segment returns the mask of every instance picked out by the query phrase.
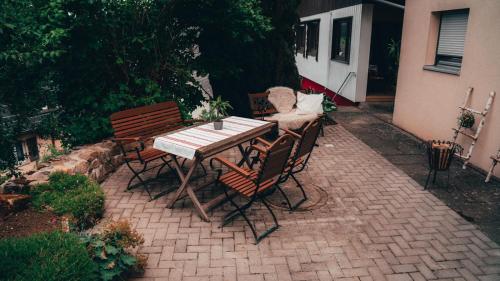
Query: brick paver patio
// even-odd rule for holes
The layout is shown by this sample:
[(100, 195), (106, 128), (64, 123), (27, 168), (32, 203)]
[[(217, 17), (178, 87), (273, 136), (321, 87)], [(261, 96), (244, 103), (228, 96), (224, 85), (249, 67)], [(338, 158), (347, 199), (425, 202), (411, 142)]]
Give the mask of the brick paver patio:
[[(127, 168), (123, 166), (103, 184), (107, 197), (106, 217), (114, 219), (128, 219), (145, 237), (146, 242), (138, 251), (148, 256), (148, 266), (142, 280), (396, 280), (500, 280), (500, 248), (473, 225), (466, 221), (394, 166), (344, 129), (339, 125), (326, 127), (326, 136), (321, 138), (308, 169), (299, 177), (306, 185), (322, 192), (314, 198), (318, 203), (304, 211), (292, 213), (276, 208), (281, 228), (256, 246), (250, 232), (241, 219), (222, 229), (218, 227), (228, 205), (216, 208), (211, 214), (212, 223), (201, 222), (188, 199), (177, 203), (174, 209), (165, 209), (166, 196), (150, 203), (146, 193), (139, 190), (123, 192), (130, 175)], [(268, 222), (269, 218), (260, 215), (260, 207), (257, 203), (249, 216), (260, 219), (258, 225)], [(236, 158), (233, 150), (225, 156)], [(210, 196), (213, 191), (208, 190), (203, 196)]]

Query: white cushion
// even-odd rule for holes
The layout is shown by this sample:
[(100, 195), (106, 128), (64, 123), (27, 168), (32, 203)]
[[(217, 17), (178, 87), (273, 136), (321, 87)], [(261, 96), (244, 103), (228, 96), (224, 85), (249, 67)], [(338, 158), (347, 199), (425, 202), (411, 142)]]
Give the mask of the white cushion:
[(323, 112), (323, 107), (322, 105), (324, 97), (323, 94), (305, 94), (301, 92), (297, 92), (297, 103), (296, 105), (297, 109), (296, 113), (299, 114), (313, 114), (311, 113), (322, 114)]
[(275, 87), (268, 89), (269, 93), (268, 99), (278, 112), (282, 113), (286, 113), (291, 111), (296, 102), (296, 98), (293, 89), (286, 87)]

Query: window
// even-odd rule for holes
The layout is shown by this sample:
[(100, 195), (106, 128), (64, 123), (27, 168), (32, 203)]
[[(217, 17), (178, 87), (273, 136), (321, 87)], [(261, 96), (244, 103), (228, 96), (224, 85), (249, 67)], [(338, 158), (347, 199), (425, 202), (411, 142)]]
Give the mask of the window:
[(14, 153), (15, 153), (16, 160), (19, 162), (21, 162), (25, 160), (25, 155), (22, 142), (17, 142), (14, 149), (15, 149)]
[(333, 21), (332, 44), (332, 60), (333, 60), (349, 64), (350, 54), (351, 37), (352, 17), (337, 19)]
[(306, 56), (311, 56), (315, 57), (316, 61), (318, 60), (318, 56), (319, 36), (319, 27), (320, 21), (318, 20), (314, 20), (316, 21), (310, 21), (306, 23), (307, 29), (307, 39), (306, 37), (307, 43)]
[(441, 12), (440, 17), (439, 36), (437, 46), (435, 62), (434, 66), (427, 66), (427, 69), (454, 74), (459, 74), (462, 62), (463, 53), (464, 53), (465, 38), (468, 21), (469, 10), (456, 10), (452, 11)]
[(306, 28), (305, 24), (299, 24), (298, 26), (297, 24), (295, 28), (296, 36), (295, 48), (296, 54), (299, 53), (305, 55), (305, 42)]
[(27, 139), (26, 143), (28, 148), (28, 152), (30, 161), (34, 161), (39, 159), (39, 153), (37, 139), (36, 137), (32, 137), (28, 139)]

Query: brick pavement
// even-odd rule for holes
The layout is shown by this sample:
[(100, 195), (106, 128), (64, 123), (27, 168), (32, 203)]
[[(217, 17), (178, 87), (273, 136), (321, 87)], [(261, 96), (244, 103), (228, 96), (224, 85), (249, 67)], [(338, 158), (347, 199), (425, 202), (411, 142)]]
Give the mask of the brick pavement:
[[(339, 125), (326, 127), (326, 136), (321, 138), (308, 168), (299, 178), (308, 186), (317, 186), (327, 193), (328, 200), (306, 211), (292, 213), (276, 208), (281, 227), (256, 246), (250, 231), (241, 218), (223, 229), (219, 228), (221, 217), (230, 207), (228, 203), (210, 212), (212, 223), (201, 222), (188, 199), (178, 202), (173, 209), (165, 209), (166, 196), (150, 203), (145, 192), (137, 189), (132, 192), (123, 192), (130, 175), (126, 167), (122, 167), (103, 184), (107, 196), (105, 217), (109, 219), (128, 219), (145, 238), (145, 243), (138, 251), (148, 256), (148, 264), (144, 276), (138, 280), (328, 280), (416, 280), (500, 280), (500, 248), (473, 225), (463, 219), (417, 183)], [(257, 203), (250, 213), (260, 227), (271, 221)], [(210, 188), (199, 196), (206, 197), (218, 192)], [(235, 160), (237, 152), (229, 151), (224, 155)]]

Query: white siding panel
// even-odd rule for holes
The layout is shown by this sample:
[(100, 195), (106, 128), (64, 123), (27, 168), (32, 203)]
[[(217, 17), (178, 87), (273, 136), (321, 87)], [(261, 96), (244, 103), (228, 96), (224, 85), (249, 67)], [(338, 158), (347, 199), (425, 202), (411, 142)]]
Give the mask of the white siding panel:
[[(320, 32), (318, 56), (318, 62), (313, 57), (305, 58), (301, 54), (297, 54), (296, 59), (299, 74), (335, 92), (336, 92), (350, 71), (355, 72), (356, 75), (351, 77), (340, 94), (351, 101), (358, 102), (364, 101), (366, 97), (366, 91), (371, 34), (373, 7), (371, 4), (362, 4), (335, 10), (329, 12), (301, 18), (301, 21), (320, 19)], [(350, 60), (349, 64), (333, 61), (331, 59), (332, 29), (333, 19), (343, 18), (345, 17), (353, 17), (350, 52)]]
[(318, 62), (316, 58), (311, 56), (304, 58), (302, 54), (298, 53), (296, 56), (296, 62), (298, 69), (300, 75), (309, 79), (321, 85), (326, 87), (328, 76), (328, 64), (330, 56), (330, 38), (331, 30), (330, 13), (329, 12), (301, 18), (301, 21), (320, 20), (318, 55)]
[(358, 102), (364, 101), (366, 97), (366, 89), (368, 69), (369, 56), (371, 37), (372, 15), (372, 5), (360, 5), (362, 4), (332, 11), (331, 26), (334, 19), (348, 17), (352, 17), (352, 32), (351, 37), (350, 60), (349, 64), (334, 61), (330, 61), (330, 65), (328, 81), (328, 88), (334, 91), (338, 90), (349, 72), (354, 72), (356, 75), (351, 77), (340, 94), (351, 101)]

